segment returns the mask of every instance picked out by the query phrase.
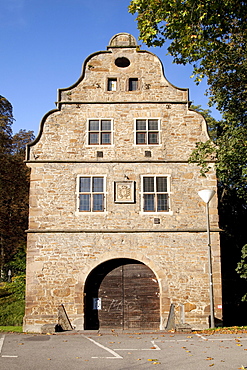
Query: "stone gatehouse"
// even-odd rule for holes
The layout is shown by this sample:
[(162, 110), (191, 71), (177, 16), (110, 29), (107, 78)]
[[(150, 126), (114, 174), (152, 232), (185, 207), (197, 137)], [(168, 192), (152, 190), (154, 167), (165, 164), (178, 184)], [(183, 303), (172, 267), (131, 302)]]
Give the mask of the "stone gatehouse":
[[(95, 52), (85, 60), (80, 78), (71, 87), (58, 90), (57, 108), (49, 112), (43, 117), (37, 139), (27, 147), (27, 164), (31, 170), (29, 227), (28, 231), (26, 309), (24, 323), (24, 330), (39, 332), (42, 325), (56, 322), (58, 306), (62, 303), (73, 326), (78, 330), (106, 328), (137, 329), (162, 329), (166, 327), (170, 307), (173, 303), (178, 318), (196, 328), (208, 328), (210, 309), (205, 205), (198, 195), (198, 191), (207, 188), (216, 190), (216, 180), (214, 168), (204, 177), (200, 176), (198, 165), (187, 162), (196, 142), (208, 140), (207, 126), (203, 117), (191, 109), (187, 89), (175, 87), (165, 78), (161, 62), (152, 52), (140, 50), (133, 35), (121, 33), (112, 37), (106, 51)], [(215, 316), (221, 320), (221, 297), (220, 254), (217, 201), (216, 195), (210, 203), (210, 216)]]

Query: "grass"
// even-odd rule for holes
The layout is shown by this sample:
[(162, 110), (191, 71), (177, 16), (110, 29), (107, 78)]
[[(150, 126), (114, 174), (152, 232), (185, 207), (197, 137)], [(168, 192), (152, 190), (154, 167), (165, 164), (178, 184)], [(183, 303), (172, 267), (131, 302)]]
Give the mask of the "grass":
[(11, 285), (7, 284), (1, 284), (0, 289), (0, 327), (19, 327), (22, 325), (24, 313), (25, 305), (24, 298), (18, 297), (11, 289)]
[(0, 326), (0, 332), (14, 332), (21, 333), (23, 332), (22, 327), (23, 326)]

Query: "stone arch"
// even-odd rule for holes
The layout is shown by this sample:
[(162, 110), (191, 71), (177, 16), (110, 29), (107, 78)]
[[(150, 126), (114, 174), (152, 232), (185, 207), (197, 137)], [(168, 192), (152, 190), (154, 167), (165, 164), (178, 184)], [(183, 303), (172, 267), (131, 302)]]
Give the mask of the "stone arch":
[(134, 36), (128, 33), (118, 33), (111, 38), (108, 48), (109, 48), (116, 47), (114, 48), (120, 47), (118, 48), (127, 47), (138, 47), (137, 42)]
[(145, 264), (136, 259), (126, 258), (114, 258), (101, 263), (91, 270), (85, 282), (84, 295), (84, 329), (88, 330), (104, 328), (116, 328), (124, 330), (131, 329), (159, 329), (161, 325), (160, 320), (161, 315), (160, 298), (160, 289), (158, 279), (152, 270)]

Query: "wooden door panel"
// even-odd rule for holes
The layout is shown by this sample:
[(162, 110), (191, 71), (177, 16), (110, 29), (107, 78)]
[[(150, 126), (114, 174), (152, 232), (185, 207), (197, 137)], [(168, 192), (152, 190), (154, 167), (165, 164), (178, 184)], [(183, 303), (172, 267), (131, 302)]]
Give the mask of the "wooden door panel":
[(136, 264), (132, 265), (128, 265), (124, 266), (124, 328), (138, 328), (143, 329), (152, 327), (154, 329), (159, 328), (160, 313), (159, 312), (159, 288), (158, 283), (152, 271), (147, 266), (140, 264)]
[(114, 269), (105, 276), (100, 285), (98, 297), (101, 298), (101, 308), (98, 312), (100, 327), (131, 329), (143, 329), (148, 328), (155, 329), (159, 328), (160, 313), (159, 296), (159, 286), (154, 274), (148, 267), (142, 264), (125, 264)]
[(106, 327), (123, 328), (123, 291), (122, 276), (123, 272), (122, 270), (122, 266), (113, 269), (110, 273), (108, 273), (102, 281), (99, 290), (99, 298), (101, 298), (101, 309), (98, 313), (100, 325), (100, 327)]

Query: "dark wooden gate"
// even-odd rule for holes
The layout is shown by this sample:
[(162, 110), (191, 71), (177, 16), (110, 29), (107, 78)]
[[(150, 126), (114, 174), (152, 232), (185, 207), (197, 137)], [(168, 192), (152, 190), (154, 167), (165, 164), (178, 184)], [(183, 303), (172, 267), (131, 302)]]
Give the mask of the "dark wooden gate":
[[(97, 279), (97, 294), (95, 289), (93, 294), (86, 292), (87, 298), (87, 306), (91, 307), (92, 311), (87, 310), (89, 316), (91, 315), (91, 324), (97, 322), (98, 328), (142, 329), (159, 329), (160, 319), (160, 313), (159, 290), (158, 282), (152, 271), (145, 265), (133, 260), (114, 260), (113, 266), (109, 265), (110, 261), (108, 261), (108, 268), (104, 268), (105, 272), (103, 275), (102, 270), (98, 268), (94, 275), (94, 283)], [(86, 323), (90, 322), (88, 317)], [(94, 327), (86, 327), (89, 329)], [(92, 304), (89, 303), (92, 299)]]

